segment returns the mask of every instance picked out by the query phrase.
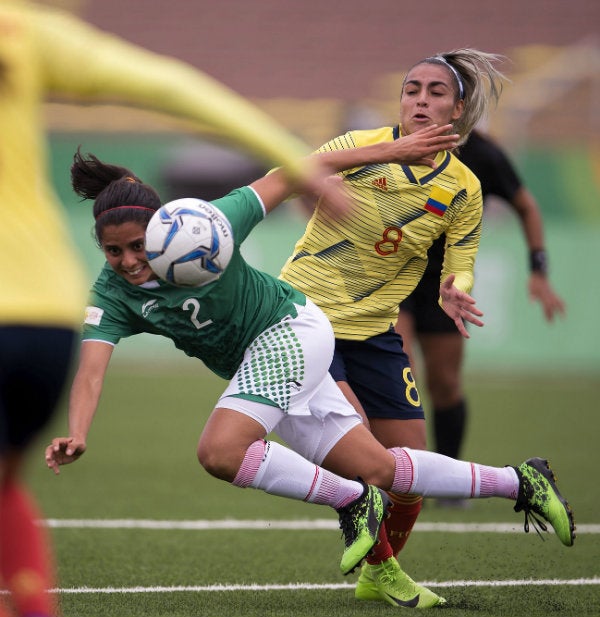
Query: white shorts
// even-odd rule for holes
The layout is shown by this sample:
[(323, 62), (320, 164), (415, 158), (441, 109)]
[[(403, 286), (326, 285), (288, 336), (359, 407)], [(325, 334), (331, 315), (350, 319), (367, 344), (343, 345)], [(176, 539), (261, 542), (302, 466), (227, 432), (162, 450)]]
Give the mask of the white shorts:
[[(264, 427), (267, 434), (274, 431), (294, 450), (309, 460), (319, 464), (342, 436), (363, 420), (344, 396), (328, 372), (334, 350), (334, 334), (325, 314), (308, 299), (305, 307), (299, 306), (297, 318), (288, 317), (261, 334), (247, 349), (243, 361), (216, 406), (235, 410), (254, 418)], [(271, 405), (260, 399), (271, 401)]]

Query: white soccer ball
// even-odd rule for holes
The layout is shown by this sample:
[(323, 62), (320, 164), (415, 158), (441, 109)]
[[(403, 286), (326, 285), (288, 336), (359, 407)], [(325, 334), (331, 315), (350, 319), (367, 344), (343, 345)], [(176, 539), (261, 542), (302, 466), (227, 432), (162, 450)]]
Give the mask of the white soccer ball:
[(181, 287), (196, 287), (203, 286), (218, 279), (228, 265), (234, 249), (234, 241), (231, 226), (222, 213), (213, 205), (199, 199), (185, 198), (172, 201), (162, 206), (152, 217), (148, 225), (145, 236), (145, 249), (149, 265), (158, 277), (167, 282)]

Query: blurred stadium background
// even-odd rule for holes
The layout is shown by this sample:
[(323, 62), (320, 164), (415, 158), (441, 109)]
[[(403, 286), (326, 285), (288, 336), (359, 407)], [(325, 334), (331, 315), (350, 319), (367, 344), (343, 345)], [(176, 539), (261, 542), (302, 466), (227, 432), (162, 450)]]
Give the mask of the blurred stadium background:
[[(314, 148), (347, 129), (395, 124), (400, 87), (404, 72), (415, 62), (435, 52), (466, 46), (506, 55), (509, 60), (502, 68), (510, 78), (498, 108), (490, 116), (487, 129), (511, 154), (524, 180), (538, 200), (544, 214), (552, 282), (568, 304), (567, 318), (552, 325), (544, 323), (540, 308), (529, 303), (526, 291), (527, 259), (525, 243), (511, 210), (495, 203), (487, 209), (474, 293), (486, 314), (486, 327), (474, 333), (468, 345), (467, 368), (492, 373), (519, 372), (600, 374), (600, 280), (596, 271), (600, 242), (600, 3), (596, 0), (504, 0), (462, 0), (425, 6), (389, 0), (333, 2), (329, 0), (240, 0), (210, 1), (106, 0), (99, 2), (67, 0), (51, 2), (73, 11), (95, 25), (158, 52), (170, 54), (191, 63), (247, 97)], [(165, 199), (192, 194), (213, 198), (260, 175), (265, 164), (233, 151), (212, 134), (193, 135), (182, 125), (157, 115), (113, 105), (83, 108), (52, 100), (46, 108), (51, 134), (52, 173), (92, 276), (102, 261), (91, 239), (90, 208), (79, 206), (68, 186), (68, 167), (76, 146), (130, 166), (146, 180), (159, 187)], [(257, 266), (276, 274), (306, 223), (299, 207), (278, 210), (245, 244), (246, 253)], [(118, 357), (128, 359), (147, 357), (181, 360), (170, 344), (144, 337), (120, 346)]]

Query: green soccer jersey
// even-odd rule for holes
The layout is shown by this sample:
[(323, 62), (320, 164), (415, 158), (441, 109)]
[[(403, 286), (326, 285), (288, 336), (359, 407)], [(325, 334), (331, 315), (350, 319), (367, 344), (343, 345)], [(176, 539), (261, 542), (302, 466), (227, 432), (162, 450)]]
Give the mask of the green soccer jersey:
[(232, 227), (235, 244), (233, 255), (227, 268), (218, 280), (199, 288), (181, 288), (159, 281), (152, 281), (140, 286), (131, 285), (106, 265), (93, 286), (91, 304), (87, 309), (83, 336), (83, 340), (100, 340), (115, 344), (122, 338), (145, 332), (167, 337), (187, 355), (201, 359), (209, 369), (225, 379), (231, 378), (241, 363), (246, 348), (262, 332), (288, 315), (297, 316), (296, 305), (305, 305), (306, 297), (288, 284), (250, 266), (240, 254), (240, 245), (254, 226), (264, 218), (264, 209), (255, 192), (247, 187), (235, 191), (213, 203), (228, 219)]
[[(364, 340), (387, 330), (397, 317), (399, 303), (410, 294), (421, 278), (427, 263), (427, 252), (433, 241), (444, 233), (446, 237), (443, 278), (453, 272), (456, 276), (455, 286), (469, 293), (473, 283), (474, 261), (481, 234), (482, 200), (479, 182), (473, 173), (448, 151), (436, 155), (437, 168), (391, 164), (373, 164), (344, 172), (345, 184), (355, 205), (353, 216), (334, 221), (323, 208), (317, 207), (303, 235), (283, 269), (281, 277), (303, 292), (328, 315), (337, 339)], [(358, 147), (401, 138), (399, 127), (386, 127), (374, 130), (352, 131), (329, 142), (319, 149), (324, 152)]]

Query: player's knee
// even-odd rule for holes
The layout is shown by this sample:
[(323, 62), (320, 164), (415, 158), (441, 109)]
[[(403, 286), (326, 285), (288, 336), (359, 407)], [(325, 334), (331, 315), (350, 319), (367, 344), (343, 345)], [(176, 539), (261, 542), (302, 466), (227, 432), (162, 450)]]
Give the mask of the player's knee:
[(197, 453), (198, 461), (209, 474), (219, 479), (231, 482), (235, 476), (235, 470), (232, 470), (232, 466), (226, 453), (221, 450), (218, 446), (209, 444), (203, 441), (198, 444)]
[(363, 480), (368, 484), (373, 485), (386, 490), (390, 488), (393, 482), (394, 476), (395, 466), (393, 457), (385, 450), (381, 457), (372, 460), (360, 475)]
[(431, 382), (428, 386), (428, 389), (434, 406), (439, 407), (444, 407), (449, 406), (462, 397), (462, 387), (461, 380), (454, 375), (445, 375), (444, 377)]

